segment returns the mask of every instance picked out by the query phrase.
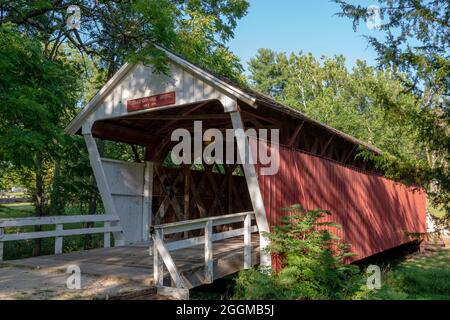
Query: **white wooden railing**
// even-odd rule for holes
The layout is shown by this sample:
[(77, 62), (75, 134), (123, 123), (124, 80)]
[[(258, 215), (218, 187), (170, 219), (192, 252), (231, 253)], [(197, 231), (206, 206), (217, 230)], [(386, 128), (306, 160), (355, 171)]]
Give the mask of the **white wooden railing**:
[[(101, 214), (103, 215), (82, 215), (35, 217), (26, 218), (0, 219), (0, 261), (3, 261), (3, 256), (4, 242), (9, 241), (25, 240), (55, 237), (55, 254), (61, 254), (63, 250), (63, 236), (95, 234), (104, 233), (104, 248), (110, 247), (110, 243), (111, 233), (118, 232), (123, 233), (122, 227), (118, 225), (119, 217), (112, 215)], [(18, 232), (16, 233), (5, 233), (5, 228), (12, 227), (37, 226), (39, 225), (55, 225), (55, 230), (47, 231)], [(81, 223), (86, 222), (104, 222), (103, 227), (84, 228), (74, 229), (64, 229), (64, 224)], [(123, 244), (119, 242), (115, 245)]]
[[(244, 235), (243, 247), (244, 245), (244, 269), (251, 268), (252, 264), (251, 258), (252, 254), (251, 234), (259, 231), (256, 225), (252, 226), (251, 221), (255, 219), (254, 212), (245, 212), (241, 213), (233, 214), (197, 219), (165, 224), (153, 226), (151, 233), (154, 247), (149, 249), (153, 252), (154, 281), (156, 286), (163, 287), (163, 267), (165, 265), (176, 288), (190, 289), (190, 285), (183, 280), (172, 257), (169, 252), (204, 244), (204, 264), (205, 266), (203, 283), (209, 283), (213, 282), (213, 242)], [(204, 235), (175, 241), (164, 241), (165, 235), (187, 232), (200, 229), (204, 229)], [(243, 228), (236, 229), (217, 233), (213, 233), (213, 227), (230, 224), (238, 223), (244, 222)]]

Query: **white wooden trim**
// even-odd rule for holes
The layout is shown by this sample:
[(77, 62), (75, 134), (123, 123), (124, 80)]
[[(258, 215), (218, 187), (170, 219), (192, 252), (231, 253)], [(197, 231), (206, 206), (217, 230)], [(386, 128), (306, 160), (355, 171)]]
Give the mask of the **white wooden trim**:
[[(270, 232), (262, 196), (259, 186), (258, 178), (256, 172), (255, 165), (245, 162), (246, 147), (248, 140), (245, 134), (245, 128), (239, 111), (235, 112), (231, 112), (230, 115), (235, 133), (238, 149), (238, 155), (242, 161), (242, 165), (251, 200), (260, 234), (260, 266), (271, 266), (271, 256), (267, 251), (268, 241), (262, 234), (262, 232)], [(252, 159), (252, 152), (250, 147), (246, 150), (249, 154), (249, 159)]]
[(102, 214), (98, 215), (76, 215), (60, 216), (38, 217), (23, 218), (7, 219), (0, 219), (0, 227), (20, 227), (25, 226), (48, 225), (59, 224), (89, 222), (119, 221), (119, 217), (115, 215)]
[[(111, 233), (109, 232), (105, 232), (104, 235), (104, 248), (109, 248), (111, 246), (110, 241), (111, 237)], [(104, 223), (104, 227), (106, 228), (110, 228), (111, 226), (111, 225), (110, 221), (105, 221)]]
[(71, 134), (75, 134), (82, 125), (87, 116), (92, 112), (95, 108), (107, 95), (123, 78), (135, 65), (129, 63), (125, 63), (114, 75), (97, 93), (82, 110), (70, 123), (66, 128), (64, 132)]
[(251, 260), (251, 252), (252, 248), (251, 239), (251, 215), (247, 215), (245, 218), (244, 223), (243, 234), (244, 232), (244, 269), (248, 269), (252, 267)]
[(204, 230), (205, 246), (204, 251), (205, 249), (205, 268), (204, 283), (212, 283), (213, 281), (213, 241), (212, 239), (213, 227), (211, 219), (210, 221), (206, 222)]
[[(174, 241), (166, 243), (166, 248), (170, 251), (174, 251), (191, 247), (204, 244), (206, 239), (202, 236), (198, 237), (189, 238), (187, 239)], [(214, 242), (236, 237), (244, 235), (244, 228), (241, 228), (212, 234), (212, 241)], [(253, 233), (258, 232), (257, 225), (251, 227), (250, 232)]]
[[(177, 288), (186, 288), (186, 286), (180, 275), (176, 266), (173, 260), (163, 242), (161, 238), (155, 234), (154, 234), (152, 238), (155, 245), (155, 252), (157, 251), (158, 252), (171, 276), (172, 280), (174, 281)], [(162, 275), (158, 275), (159, 279)]]
[(164, 224), (154, 226), (155, 229), (164, 229), (164, 234), (168, 235), (170, 234), (177, 233), (199, 229), (203, 229), (205, 222), (212, 221), (213, 226), (217, 226), (221, 225), (234, 223), (238, 222), (242, 222), (248, 214), (253, 215), (253, 212), (243, 212), (239, 213), (224, 215), (210, 217), (197, 219)]
[(151, 226), (152, 204), (153, 182), (153, 163), (149, 162), (146, 162), (144, 173), (143, 199), (142, 224), (142, 237), (145, 242), (149, 239), (149, 227)]
[[(61, 236), (57, 236), (55, 239), (55, 254), (62, 254), (63, 250), (63, 237)], [(63, 224), (57, 224), (55, 230), (56, 233), (61, 233), (62, 230), (63, 232)]]
[(140, 167), (145, 166), (145, 165), (146, 164), (142, 163), (127, 161), (119, 160), (115, 159), (105, 158), (101, 158), (101, 161), (104, 162), (119, 164), (123, 164), (128, 166), (133, 165), (131, 166), (136, 166)]
[[(108, 214), (114, 215), (118, 217), (114, 203), (109, 186), (107, 180), (105, 172), (102, 165), (101, 158), (96, 145), (95, 140), (91, 134), (84, 134), (84, 137), (88, 151), (89, 155), (90, 163), (94, 173), (96, 180), (98, 188), (100, 192), (105, 209)], [(115, 245), (118, 246), (124, 245), (124, 237), (123, 232), (115, 232), (114, 235)], [(113, 222), (112, 226), (120, 225), (120, 218), (117, 222)]]
[(223, 81), (200, 68), (196, 66), (182, 58), (159, 46), (154, 45), (159, 49), (165, 53), (167, 57), (178, 65), (192, 72), (196, 75), (210, 84), (217, 89), (224, 91), (235, 98), (239, 99), (245, 102), (251, 106), (255, 104), (256, 100), (255, 98), (244, 92), (240, 89)]
[(86, 228), (80, 229), (58, 230), (48, 231), (32, 232), (20, 233), (8, 234), (4, 234), (3, 240), (4, 242), (9, 241), (26, 240), (43, 238), (58, 237), (77, 235), (96, 234), (108, 232), (121, 232), (122, 228), (119, 226), (112, 226), (110, 227)]
[(0, 262), (3, 261), (4, 248), (4, 244), (3, 240), (4, 232), (3, 228), (0, 227)]
[[(163, 266), (162, 261), (160, 257), (156, 242), (153, 242), (153, 256), (154, 280), (154, 284), (157, 286), (162, 286), (163, 284)], [(155, 230), (155, 233), (153, 237), (157, 237), (161, 239), (162, 237), (162, 231), (160, 230)]]

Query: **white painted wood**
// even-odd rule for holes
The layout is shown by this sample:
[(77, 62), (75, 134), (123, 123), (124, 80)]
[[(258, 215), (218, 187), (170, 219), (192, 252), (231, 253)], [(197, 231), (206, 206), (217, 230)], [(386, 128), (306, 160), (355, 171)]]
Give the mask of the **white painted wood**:
[[(163, 261), (169, 273), (177, 288), (186, 288), (186, 286), (180, 275), (176, 266), (169, 252), (165, 246), (161, 238), (155, 234), (153, 237), (153, 241), (155, 245), (155, 252), (158, 251), (159, 255), (159, 256)], [(155, 269), (155, 264), (154, 267)]]
[(210, 220), (205, 223), (204, 233), (205, 243), (205, 276), (204, 283), (212, 283), (213, 281), (213, 240), (212, 242), (213, 228), (212, 221)]
[(207, 221), (212, 221), (213, 226), (217, 226), (221, 225), (234, 223), (238, 222), (242, 222), (248, 214), (253, 214), (253, 212), (244, 212), (240, 213), (236, 213), (211, 217), (182, 221), (177, 222), (157, 225), (153, 227), (160, 229), (164, 229), (164, 232), (166, 235), (199, 229), (202, 229)]
[[(140, 64), (135, 65), (109, 93), (95, 107), (91, 108), (90, 112), (86, 113), (82, 122), (76, 124), (75, 127), (82, 125), (82, 130), (83, 134), (90, 133), (92, 126), (96, 121), (101, 120), (113, 119), (127, 115), (137, 115), (145, 113), (151, 113), (157, 111), (199, 102), (216, 99), (221, 101), (225, 111), (233, 111), (236, 106), (231, 102), (235, 100), (235, 96), (222, 88), (216, 88), (213, 84), (208, 82), (193, 75), (191, 71), (184, 68), (173, 62), (169, 61), (168, 66), (168, 73), (164, 74), (155, 72), (153, 67)], [(169, 92), (175, 92), (176, 100), (174, 104), (131, 112), (127, 112), (127, 101), (134, 99), (162, 94)], [(202, 92), (192, 94), (193, 87), (193, 78), (203, 83), (197, 88), (201, 88)], [(73, 126), (69, 126), (66, 130), (68, 132), (76, 132)]]
[[(204, 235), (199, 237), (195, 237), (182, 240), (174, 241), (166, 243), (166, 248), (170, 251), (174, 251), (191, 247), (204, 244), (205, 240)], [(241, 236), (244, 234), (244, 228), (241, 228), (212, 234), (212, 242), (223, 240), (230, 238)], [(251, 227), (251, 233), (259, 232), (256, 225)]]
[[(55, 239), (55, 254), (62, 254), (63, 250), (63, 237), (61, 236), (57, 236)], [(61, 232), (63, 229), (63, 224), (57, 224), (55, 230), (57, 234), (61, 233)]]
[(109, 227), (87, 228), (80, 229), (60, 230), (32, 232), (23, 233), (5, 234), (2, 241), (9, 241), (26, 240), (44, 238), (59, 237), (75, 235), (98, 234), (108, 232), (113, 232), (117, 233), (122, 231), (122, 228), (119, 226), (113, 226)]
[[(109, 248), (111, 245), (110, 241), (111, 237), (111, 233), (109, 232), (105, 232), (104, 235), (104, 248)], [(111, 223), (108, 221), (104, 222), (104, 228), (109, 228), (111, 227)]]
[[(118, 216), (108, 183), (107, 178), (102, 166), (102, 162), (94, 139), (91, 134), (84, 134), (84, 138), (87, 146), (91, 167), (92, 167), (97, 184), (99, 190), (102, 198), (103, 204), (107, 213), (113, 215)], [(115, 245), (119, 246), (124, 244), (124, 240), (123, 229), (121, 228), (122, 231), (114, 233)], [(121, 225), (120, 221), (112, 222), (112, 226), (119, 226)]]
[(141, 197), (143, 196), (144, 182), (144, 175), (145, 167), (144, 163), (138, 164), (132, 162), (118, 161), (111, 161), (104, 159), (101, 160), (103, 169), (106, 175), (110, 191), (112, 194), (136, 196)]
[(151, 213), (152, 204), (153, 182), (153, 163), (147, 161), (146, 163), (144, 174), (143, 196), (142, 217), (142, 237), (144, 241), (149, 240), (149, 228), (151, 224), (151, 219), (152, 211)]
[[(155, 285), (160, 286), (164, 285), (163, 284), (163, 263), (161, 258), (156, 244), (154, 240), (153, 242), (153, 263), (154, 277), (154, 281)], [(156, 230), (154, 235), (152, 237), (153, 239), (157, 238), (162, 239), (162, 234), (161, 230)]]
[[(222, 232), (221, 233), (217, 233), (213, 235), (213, 241), (218, 241), (239, 236), (242, 236), (244, 233), (244, 228), (240, 228), (240, 229), (231, 230)], [(258, 228), (255, 224), (255, 226), (252, 226), (250, 230), (252, 234), (253, 233), (258, 232)]]
[(180, 300), (189, 300), (189, 289), (178, 288), (163, 286), (157, 286), (157, 294), (163, 296), (169, 297), (173, 299)]
[(124, 232), (124, 238), (127, 243), (134, 243), (148, 240), (148, 237), (143, 235), (144, 224), (144, 219), (143, 215), (144, 209), (144, 187), (145, 171), (146, 167), (144, 163), (137, 163), (107, 159), (101, 161), (111, 193), (116, 210), (118, 213)]
[(252, 251), (251, 238), (251, 215), (247, 215), (245, 218), (244, 223), (244, 269), (248, 269), (252, 267), (251, 258)]
[(133, 67), (133, 64), (125, 63), (119, 70), (98, 92), (89, 102), (83, 109), (71, 122), (68, 126), (65, 131), (70, 134), (75, 134), (82, 125), (86, 117), (96, 106), (122, 79)]
[(157, 46), (160, 50), (164, 51), (168, 58), (181, 66), (194, 73), (198, 77), (200, 77), (210, 83), (217, 88), (224, 90), (233, 96), (245, 102), (250, 105), (254, 105), (256, 101), (253, 97), (243, 91), (239, 88), (225, 82), (202, 69), (194, 65), (182, 58), (168, 51), (161, 47)]
[(238, 149), (238, 155), (241, 160), (244, 173), (256, 219), (260, 234), (260, 266), (271, 267), (271, 258), (270, 253), (267, 252), (268, 241), (262, 234), (262, 232), (270, 232), (264, 205), (254, 164), (245, 163), (244, 158), (245, 160), (246, 149), (249, 154), (249, 159), (252, 159), (252, 150), (248, 147), (248, 140), (245, 134), (245, 128), (239, 111), (230, 113), (232, 123), (236, 138)]
[(0, 228), (0, 262), (3, 261), (4, 249), (4, 244), (3, 240), (4, 234), (4, 229), (2, 228)]
[[(155, 72), (153, 68), (142, 64), (134, 65), (126, 63), (114, 76), (96, 95), (67, 127), (65, 131), (70, 134), (75, 134), (81, 127), (83, 135), (90, 133), (92, 125), (96, 120), (126, 114), (126, 101), (132, 99), (175, 91), (177, 100), (175, 105), (180, 105), (197, 102), (201, 99), (218, 99), (222, 101), (226, 112), (235, 111), (237, 106), (229, 101), (239, 99), (252, 106), (256, 103), (256, 99), (238, 88), (227, 83), (181, 58), (167, 51), (169, 59), (168, 66), (169, 70), (168, 75)], [(159, 109), (155, 107), (152, 111)]]
[(27, 226), (46, 225), (63, 224), (70, 223), (93, 222), (115, 221), (119, 221), (119, 217), (115, 215), (102, 214), (100, 215), (81, 215), (59, 216), (37, 217), (24, 218), (4, 219), (0, 219), (0, 227), (18, 227)]
[(101, 161), (105, 163), (110, 163), (122, 165), (131, 166), (144, 167), (145, 165), (145, 163), (132, 162), (128, 161), (118, 160), (116, 159), (104, 158), (102, 156)]

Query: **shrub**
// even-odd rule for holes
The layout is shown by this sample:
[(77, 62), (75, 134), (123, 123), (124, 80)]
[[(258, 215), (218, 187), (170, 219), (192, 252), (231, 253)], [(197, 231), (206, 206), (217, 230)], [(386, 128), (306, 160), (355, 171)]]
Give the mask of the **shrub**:
[(325, 210), (306, 210), (300, 205), (295, 205), (287, 209), (291, 214), (282, 218), (281, 226), (274, 226), (271, 232), (264, 235), (270, 240), (269, 251), (278, 257), (281, 262), (281, 271), (254, 269), (240, 272), (236, 279), (236, 284), (233, 298), (240, 299), (347, 299), (354, 297), (363, 286), (364, 281), (357, 266), (344, 264), (344, 259), (352, 255), (349, 250), (349, 246), (329, 232), (328, 227), (339, 227), (338, 225), (320, 220), (331, 213)]

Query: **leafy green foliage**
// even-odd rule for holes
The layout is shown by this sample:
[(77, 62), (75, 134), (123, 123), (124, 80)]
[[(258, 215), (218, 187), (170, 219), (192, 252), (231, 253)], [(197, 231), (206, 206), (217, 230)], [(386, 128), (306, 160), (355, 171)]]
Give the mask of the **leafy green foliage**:
[[(379, 0), (374, 3), (379, 6), (383, 22), (378, 33), (367, 37), (368, 42), (377, 52), (380, 66), (395, 67), (395, 74), (403, 83), (405, 90), (414, 94), (418, 108), (409, 110), (401, 104), (385, 104), (385, 112), (397, 119), (398, 123), (404, 123), (414, 127), (417, 131), (415, 142), (423, 151), (415, 155), (406, 155), (401, 152), (392, 152), (378, 162), (388, 175), (405, 177), (402, 173), (410, 172), (409, 177), (419, 181), (422, 186), (426, 188), (433, 204), (446, 210), (448, 219), (450, 224), (450, 176), (449, 172), (450, 154), (450, 110), (448, 106), (450, 91), (449, 75), (450, 67), (450, 39), (450, 26), (449, 21), (450, 3), (445, 0)], [(365, 6), (341, 0), (334, 0), (342, 7), (339, 15), (353, 20), (354, 30), (360, 23), (369, 20), (369, 15)]]
[[(242, 68), (237, 58), (224, 44), (231, 39), (238, 20), (247, 13), (248, 4), (247, 0), (201, 0), (189, 1), (167, 0), (107, 1), (62, 1), (56, 2), (47, 0), (35, 2), (17, 0), (15, 1), (0, 1), (0, 24), (12, 22), (34, 35), (45, 44), (45, 55), (52, 60), (62, 43), (68, 43), (82, 53), (99, 59), (98, 67), (104, 69), (109, 79), (125, 60), (133, 62), (139, 61), (151, 65), (160, 71), (167, 71), (165, 56), (152, 45), (157, 44), (182, 54), (204, 67), (235, 79), (239, 80)], [(81, 16), (80, 30), (69, 30), (66, 26), (67, 15), (66, 10), (69, 4), (79, 5)]]
[(359, 268), (355, 266), (344, 263), (345, 258), (352, 255), (349, 251), (349, 246), (330, 233), (328, 227), (338, 227), (337, 225), (327, 222), (323, 222), (323, 218), (331, 213), (324, 210), (313, 210), (307, 211), (299, 205), (295, 205), (288, 209), (291, 214), (282, 218), (281, 226), (275, 226), (271, 232), (264, 235), (271, 241), (268, 249), (273, 254), (281, 258), (281, 270), (277, 272), (266, 270), (256, 270), (242, 271), (237, 278), (234, 298), (243, 299), (351, 299), (359, 290), (362, 285), (362, 279), (359, 275)]
[(280, 102), (300, 110), (309, 116), (387, 151), (394, 150), (400, 150), (407, 154), (416, 154), (420, 152), (414, 141), (417, 134), (416, 128), (409, 123), (399, 123), (384, 111), (386, 104), (402, 105), (405, 110), (416, 109), (414, 95), (403, 92), (404, 88), (399, 80), (395, 78), (391, 69), (381, 70), (369, 66), (363, 61), (357, 61), (356, 65), (350, 72), (345, 65), (345, 59), (342, 55), (331, 58), (322, 57), (319, 61), (310, 54), (294, 54), (276, 53), (269, 49), (260, 49), (256, 57), (250, 60), (249, 65), (251, 84), (255, 89), (272, 96)]
[(0, 28), (0, 157), (1, 161), (10, 161), (18, 165), (29, 167), (34, 165), (34, 152), (39, 151), (44, 152), (48, 158), (56, 156), (61, 151), (62, 133), (59, 129), (62, 119), (75, 110), (77, 82), (75, 77), (70, 70), (57, 61), (48, 61), (43, 55), (40, 43), (19, 32), (10, 25), (5, 25)]

